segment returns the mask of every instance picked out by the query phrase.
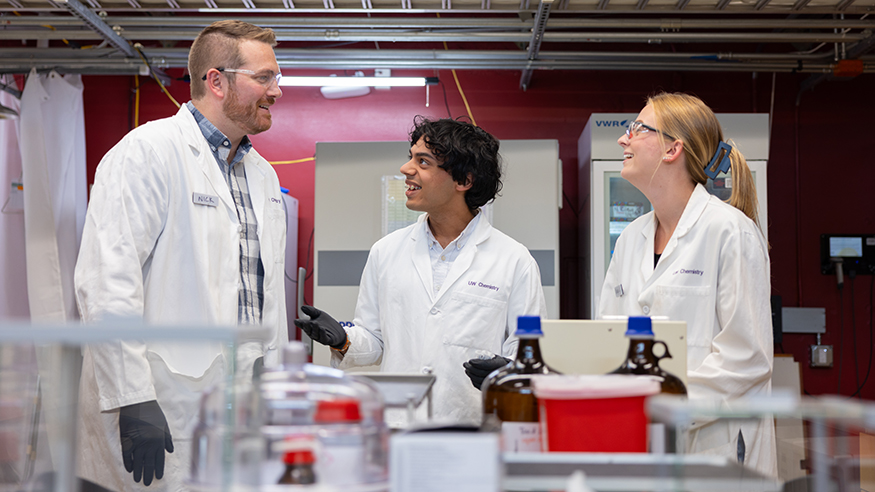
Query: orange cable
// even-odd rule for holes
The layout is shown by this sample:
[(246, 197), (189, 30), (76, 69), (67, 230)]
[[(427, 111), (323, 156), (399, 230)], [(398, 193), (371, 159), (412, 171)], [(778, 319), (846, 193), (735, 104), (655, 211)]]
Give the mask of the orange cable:
[(272, 165), (278, 165), (293, 164), (305, 162), (310, 161), (314, 161), (316, 157), (307, 157), (309, 158), (304, 158), (295, 160), (285, 161), (270, 161), (268, 162)]
[(139, 116), (140, 94), (140, 86), (139, 82), (138, 75), (134, 74), (135, 88), (135, 96), (134, 119), (134, 128), (138, 127), (139, 123)]
[[(458, 79), (455, 69), (451, 69), (457, 88), (460, 94), (466, 109), (469, 118), (474, 126), (477, 126), (466, 97)], [(446, 41), (443, 41), (444, 48), (448, 51), (448, 47)], [(440, 18), (440, 13), (436, 13), (437, 17)]]

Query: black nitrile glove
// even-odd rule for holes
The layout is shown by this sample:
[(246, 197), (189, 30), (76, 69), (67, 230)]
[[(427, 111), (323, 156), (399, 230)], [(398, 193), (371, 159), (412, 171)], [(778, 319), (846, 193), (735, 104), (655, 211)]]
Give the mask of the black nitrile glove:
[(463, 363), (466, 372), (475, 388), (480, 389), (485, 379), (494, 371), (507, 365), (511, 359), (496, 355), (490, 359), (471, 359), (467, 362)]
[(319, 310), (312, 306), (302, 305), (301, 310), (310, 317), (310, 320), (298, 319), (294, 321), (295, 325), (303, 330), (310, 338), (319, 343), (338, 349), (342, 349), (347, 341), (347, 336), (346, 332), (335, 319), (326, 313)]
[(154, 400), (122, 407), (119, 414), (119, 427), (123, 461), (126, 470), (133, 473), (134, 481), (139, 483), (142, 475), (143, 483), (146, 487), (151, 484), (154, 475), (155, 479), (161, 479), (164, 473), (165, 455), (165, 450), (170, 454), (174, 450), (170, 431), (164, 415), (157, 401)]

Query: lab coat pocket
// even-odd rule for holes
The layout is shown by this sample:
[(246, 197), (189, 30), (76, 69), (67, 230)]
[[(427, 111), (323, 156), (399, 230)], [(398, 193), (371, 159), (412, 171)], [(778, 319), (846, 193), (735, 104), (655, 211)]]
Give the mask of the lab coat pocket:
[(460, 293), (451, 294), (449, 305), (452, 306), (446, 316), (448, 328), (444, 334), (444, 343), (448, 345), (454, 345), (470, 348), (489, 350), (496, 353), (500, 352), (505, 330), (507, 306), (507, 301), (468, 294)]
[(710, 347), (712, 337), (708, 329), (712, 324), (712, 319), (705, 319), (715, 314), (699, 307), (703, 304), (707, 304), (712, 296), (712, 288), (708, 286), (672, 286), (658, 285), (656, 289), (653, 307), (653, 312), (658, 314), (667, 316), (672, 320), (687, 320), (688, 345), (696, 347)]
[(174, 442), (189, 441), (198, 419), (201, 396), (206, 389), (220, 383), (225, 378), (225, 359), (221, 354), (217, 354), (206, 369), (198, 376), (187, 375), (178, 372), (168, 364), (166, 359), (157, 353), (150, 351), (147, 354), (158, 402), (164, 412), (170, 428)]

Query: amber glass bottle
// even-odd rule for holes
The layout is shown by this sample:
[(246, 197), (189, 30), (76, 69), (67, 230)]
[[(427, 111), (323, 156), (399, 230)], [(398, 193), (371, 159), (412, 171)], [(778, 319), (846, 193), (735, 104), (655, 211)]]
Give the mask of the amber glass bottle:
[(491, 375), (484, 382), (482, 388), (484, 400), (484, 412), (483, 429), (501, 428), (503, 452), (541, 452), (541, 447), (538, 408), (538, 403), (532, 390), (531, 375), (559, 373), (546, 365), (542, 359), (539, 340), (543, 335), (540, 324), (540, 318), (536, 316), (520, 316), (515, 334), (520, 340), (515, 360)]
[(277, 484), (296, 484), (301, 485), (314, 484), (316, 480), (314, 469), (315, 456), (311, 450), (297, 450), (288, 452), (282, 457), (286, 467), (284, 472)]
[[(612, 374), (624, 374), (647, 375), (655, 376), (661, 379), (661, 393), (686, 395), (687, 391), (683, 381), (674, 375), (660, 368), (659, 361), (664, 358), (671, 358), (667, 345), (663, 342), (654, 339), (650, 317), (639, 317), (629, 316), (626, 335), (629, 340), (629, 347), (626, 359), (620, 367), (612, 372)], [(656, 356), (653, 351), (654, 345), (662, 345), (664, 352), (661, 356)]]

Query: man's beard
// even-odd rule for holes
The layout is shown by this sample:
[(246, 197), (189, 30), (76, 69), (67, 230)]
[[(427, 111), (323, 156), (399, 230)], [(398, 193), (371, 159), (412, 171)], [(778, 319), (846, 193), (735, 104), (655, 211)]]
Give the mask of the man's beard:
[(268, 130), (271, 126), (272, 122), (269, 114), (264, 118), (260, 120), (258, 112), (259, 106), (263, 104), (268, 106), (274, 102), (273, 98), (267, 98), (260, 100), (254, 104), (248, 105), (241, 103), (237, 96), (236, 91), (232, 89), (223, 103), (223, 111), (226, 117), (239, 125), (245, 130), (246, 134), (251, 135), (257, 134)]

